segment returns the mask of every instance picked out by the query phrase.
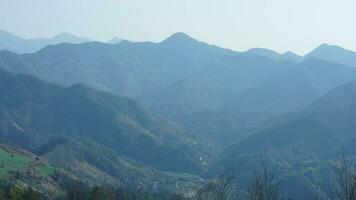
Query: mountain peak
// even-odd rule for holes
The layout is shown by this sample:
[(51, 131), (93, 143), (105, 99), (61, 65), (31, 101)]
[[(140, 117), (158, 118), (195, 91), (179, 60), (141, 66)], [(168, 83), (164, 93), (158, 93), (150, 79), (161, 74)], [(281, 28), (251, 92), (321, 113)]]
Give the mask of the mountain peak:
[(179, 32), (175, 33), (163, 41), (162, 43), (174, 43), (172, 44), (176, 43), (189, 42), (198, 42), (198, 41), (186, 34), (182, 32)]
[(111, 44), (116, 44), (122, 42), (123, 40), (117, 37), (116, 37), (112, 38), (112, 39), (107, 42)]
[(79, 37), (71, 34), (69, 33), (64, 32), (57, 35), (52, 38), (49, 38), (49, 39), (51, 42), (51, 44), (56, 44), (64, 42), (67, 43), (74, 43), (74, 44), (78, 43), (89, 42), (90, 40), (91, 39)]
[(64, 32), (61, 33), (56, 35), (52, 38), (58, 38), (56, 39), (61, 38), (59, 39), (67, 38), (65, 39), (70, 38), (76, 38), (78, 37), (71, 34)]
[(352, 67), (356, 67), (356, 53), (352, 51), (339, 46), (327, 44), (325, 43), (319, 46), (311, 52), (303, 57), (305, 58), (304, 59), (310, 58), (312, 57), (320, 59), (325, 60), (336, 62)]
[(321, 44), (316, 48), (324, 48), (334, 46), (327, 43), (323, 43)]
[[(10, 43), (15, 41), (12, 40), (24, 40), (24, 38), (20, 37), (9, 32), (5, 30), (0, 29), (0, 37), (2, 37), (2, 41), (0, 41), (0, 43), (3, 42), (7, 43), (6, 42), (6, 41)], [(11, 40), (11, 42), (8, 41)]]
[(290, 60), (296, 62), (297, 62), (300, 60), (300, 56), (297, 55), (292, 52), (286, 52), (282, 54), (281, 54), (275, 51), (269, 49), (263, 48), (252, 48), (245, 52), (250, 53), (256, 55), (267, 57), (276, 60)]
[(278, 57), (280, 54), (279, 53), (269, 49), (265, 48), (252, 48), (250, 49), (245, 52), (250, 53), (257, 55), (271, 57)]
[(313, 50), (313, 51), (306, 55), (306, 58), (309, 55), (317, 53), (327, 53), (329, 54), (345, 52), (352, 53), (352, 51), (344, 48), (340, 46), (328, 44), (329, 43), (323, 43)]
[(320, 50), (318, 51), (322, 50), (326, 50), (337, 49), (341, 49), (345, 50), (345, 49), (336, 45), (332, 45), (327, 43), (324, 43), (320, 45), (313, 51)]
[(290, 51), (287, 51), (285, 52), (281, 55), (292, 56), (301, 57), (299, 55), (295, 53)]
[(5, 35), (14, 35), (5, 30), (0, 29), (0, 34)]

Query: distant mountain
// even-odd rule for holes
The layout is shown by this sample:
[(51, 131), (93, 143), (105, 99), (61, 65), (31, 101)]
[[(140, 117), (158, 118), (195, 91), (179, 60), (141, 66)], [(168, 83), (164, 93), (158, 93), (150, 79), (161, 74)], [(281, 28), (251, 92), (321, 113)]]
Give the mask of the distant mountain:
[(45, 42), (46, 39), (48, 44), (45, 45), (47, 45), (51, 44), (52, 45), (63, 43), (79, 44), (82, 43), (92, 41), (88, 38), (85, 38), (79, 37), (66, 33), (61, 33), (51, 38), (37, 39), (32, 39), (32, 41), (41, 40), (43, 40)]
[(222, 112), (232, 115), (238, 116), (238, 121), (244, 120), (247, 127), (249, 118), (253, 124), (260, 123), (272, 117), (275, 117), (282, 114), (300, 111), (317, 99), (332, 89), (350, 81), (356, 79), (356, 70), (352, 68), (336, 63), (314, 59), (307, 59), (293, 68), (284, 73), (278, 74), (250, 89), (240, 93), (229, 102), (222, 107)]
[[(99, 150), (105, 148), (111, 150), (105, 154), (114, 156), (110, 151), (114, 152), (118, 155), (122, 155), (141, 163), (164, 171), (200, 173), (203, 168), (199, 144), (194, 138), (186, 134), (182, 128), (176, 124), (158, 119), (143, 109), (133, 100), (97, 91), (83, 85), (77, 85), (67, 88), (63, 88), (56, 85), (46, 83), (35, 78), (25, 75), (12, 75), (0, 70), (0, 141), (45, 155), (47, 150), (37, 150), (54, 139), (64, 137), (77, 142), (86, 141), (82, 139), (76, 139), (81, 137), (95, 142), (97, 144), (89, 145), (92, 149), (85, 147), (88, 151), (92, 150), (98, 152), (84, 152), (79, 145), (72, 146), (73, 151), (82, 151), (86, 156), (95, 153), (98, 158), (104, 159), (105, 155), (100, 155)], [(102, 170), (106, 165), (99, 161), (94, 166)], [(206, 162), (209, 157), (207, 153), (204, 157)], [(70, 151), (69, 148), (62, 151)], [(110, 162), (116, 162), (116, 158)]]
[(67, 33), (62, 33), (51, 38), (26, 39), (14, 35), (6, 31), (0, 30), (0, 50), (6, 50), (18, 53), (33, 53), (38, 51), (44, 47), (48, 45), (53, 45), (63, 43), (71, 43), (76, 44), (90, 41), (90, 39), (77, 37), (73, 35), (71, 35)]
[[(319, 99), (311, 105), (293, 117), (287, 120), (279, 119), (283, 122), (278, 122), (277, 125), (271, 127), (265, 130), (261, 130), (256, 134), (247, 139), (236, 146), (241, 152), (258, 151), (264, 148), (279, 148), (286, 147), (295, 142), (300, 142), (299, 139), (308, 140), (302, 142), (313, 143), (308, 149), (319, 155), (327, 155), (328, 152), (334, 150), (334, 145), (340, 145), (340, 141), (349, 142), (354, 137), (356, 137), (352, 130), (354, 124), (352, 122), (356, 113), (356, 105), (354, 99), (356, 99), (356, 83), (354, 81), (334, 89)], [(348, 137), (344, 136), (348, 133)]]
[[(356, 160), (355, 154), (356, 150), (354, 143), (356, 140), (356, 135), (354, 131), (356, 127), (354, 122), (356, 118), (356, 81), (351, 82), (336, 88), (326, 94), (302, 111), (290, 117), (279, 118), (278, 120), (270, 122), (269, 126), (261, 127), (259, 131), (242, 141), (236, 144), (230, 149), (225, 152), (226, 157), (221, 160), (226, 163), (236, 162), (240, 167), (248, 169), (254, 168), (257, 163), (263, 161), (265, 164), (273, 166), (278, 173), (282, 176), (282, 185), (287, 184), (284, 189), (284, 193), (292, 195), (293, 199), (299, 199), (319, 193), (322, 195), (331, 195), (330, 187), (332, 183), (330, 181), (334, 179), (333, 174), (337, 161), (344, 152), (350, 163)], [(301, 172), (306, 168), (309, 172)], [(297, 190), (292, 190), (289, 188), (300, 188)], [(252, 162), (253, 159), (260, 160), (256, 162)], [(246, 162), (247, 157), (250, 161)], [(301, 193), (297, 191), (305, 191)]]
[(285, 61), (276, 61), (265, 57), (252, 55), (245, 53), (239, 53), (233, 52), (224, 55), (192, 74), (167, 86), (156, 89), (146, 93), (138, 98), (141, 103), (156, 112), (166, 117), (170, 117), (176, 119), (177, 116), (205, 110), (214, 110), (222, 106), (223, 104), (242, 91), (250, 88), (261, 82), (294, 66), (293, 62)]
[(112, 38), (112, 39), (107, 42), (111, 44), (116, 44), (122, 42), (123, 40), (117, 37), (116, 37)]
[(237, 94), (218, 109), (212, 112), (197, 112), (182, 116), (177, 120), (182, 123), (185, 128), (204, 137), (210, 137), (226, 146), (239, 139), (248, 135), (256, 128), (265, 123), (269, 123), (269, 120), (282, 115), (301, 111), (320, 97), (336, 87), (356, 79), (356, 69), (336, 63), (314, 59), (306, 60), (294, 67), (289, 69), (282, 73), (273, 76), (266, 80), (261, 82), (254, 86)]
[(286, 52), (282, 54), (279, 53), (268, 49), (260, 48), (254, 48), (247, 51), (247, 52), (251, 54), (263, 56), (273, 59), (278, 60), (290, 60), (296, 63), (301, 61), (302, 57), (292, 52)]
[(304, 56), (304, 59), (311, 58), (316, 58), (320, 59), (339, 63), (352, 67), (356, 67), (356, 53), (352, 51), (343, 48), (335, 45), (322, 44), (314, 50), (308, 54)]
[(25, 73), (33, 75), (50, 82), (55, 82), (67, 86), (77, 83), (82, 83), (98, 89), (121, 95), (133, 97), (157, 88), (167, 86), (192, 74), (199, 71), (208, 64), (225, 54), (231, 51), (206, 44), (193, 39), (181, 33), (173, 35), (161, 43), (142, 42), (144, 43), (134, 43), (127, 41), (123, 41), (116, 45), (95, 42), (79, 44), (73, 44), (63, 43), (58, 45), (48, 46), (37, 53), (31, 54), (18, 55), (7, 52), (0, 52), (0, 67), (9, 71), (16, 73)]

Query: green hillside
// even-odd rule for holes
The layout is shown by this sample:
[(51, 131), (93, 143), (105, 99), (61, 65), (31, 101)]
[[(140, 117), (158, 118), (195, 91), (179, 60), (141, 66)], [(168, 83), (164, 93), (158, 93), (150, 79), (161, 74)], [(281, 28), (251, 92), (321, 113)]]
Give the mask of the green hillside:
[(16, 149), (4, 144), (0, 144), (0, 180), (1, 190), (5, 189), (8, 187), (16, 187), (22, 190), (25, 190), (31, 187), (32, 189), (41, 193), (46, 197), (61, 195), (63, 194), (65, 189), (63, 184), (67, 181), (73, 180), (74, 176), (68, 174), (62, 170), (59, 170), (48, 162), (45, 158), (38, 156), (24, 150)]
[[(112, 95), (105, 92), (100, 92), (83, 85), (76, 85), (66, 88), (44, 82), (27, 75), (13, 75), (0, 70), (0, 133), (0, 140), (15, 147), (23, 148), (47, 159), (52, 165), (86, 181), (90, 184), (109, 184), (136, 187), (140, 185), (152, 190), (152, 186), (155, 181), (165, 190), (171, 190), (175, 187), (177, 182), (199, 184), (200, 178), (192, 174), (202, 174), (211, 158), (207, 147), (202, 144), (195, 138), (186, 133), (182, 127), (174, 123), (157, 118), (152, 114), (148, 112), (131, 99)], [(51, 173), (51, 168), (44, 166), (38, 170), (40, 175), (47, 175)]]
[[(0, 176), (3, 180), (7, 178), (11, 175), (13, 175), (17, 172), (26, 172), (26, 170), (28, 170), (32, 169), (41, 176), (46, 177), (54, 173), (54, 167), (51, 166), (40, 161), (41, 160), (36, 160), (36, 158), (32, 158), (27, 155), (22, 155), (19, 153), (1, 148), (0, 151)], [(37, 159), (39, 159), (38, 156)]]

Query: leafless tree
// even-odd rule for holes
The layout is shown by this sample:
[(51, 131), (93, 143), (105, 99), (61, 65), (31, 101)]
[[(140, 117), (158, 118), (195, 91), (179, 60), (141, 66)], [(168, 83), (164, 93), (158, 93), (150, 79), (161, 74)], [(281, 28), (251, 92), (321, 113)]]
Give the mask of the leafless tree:
[(248, 194), (248, 199), (251, 200), (277, 200), (279, 197), (279, 182), (276, 178), (274, 172), (273, 172), (269, 170), (265, 167), (260, 171), (262, 172), (255, 173), (255, 174), (252, 180)]
[(236, 190), (234, 187), (234, 182), (236, 178), (236, 171), (234, 167), (232, 166), (228, 166), (224, 171), (219, 177), (219, 178), (212, 180), (205, 184), (198, 192), (196, 196), (196, 200), (235, 200), (237, 199)]
[(348, 166), (346, 159), (344, 153), (340, 162), (340, 166), (336, 173), (337, 178), (336, 191), (336, 199), (341, 200), (356, 200), (356, 175), (355, 170)]
[(233, 198), (235, 198), (235, 191), (233, 185), (234, 187), (234, 181), (236, 178), (236, 171), (234, 166), (232, 165), (230, 165), (230, 166), (226, 168), (224, 172), (219, 178), (217, 190), (216, 192), (216, 196), (215, 200), (229, 200)]

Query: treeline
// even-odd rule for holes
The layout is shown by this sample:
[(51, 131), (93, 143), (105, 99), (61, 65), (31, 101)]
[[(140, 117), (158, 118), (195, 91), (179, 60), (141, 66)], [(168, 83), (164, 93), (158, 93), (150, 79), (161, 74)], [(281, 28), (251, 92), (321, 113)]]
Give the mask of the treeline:
[[(236, 184), (236, 172), (233, 167), (229, 167), (225, 171), (218, 179), (208, 182), (195, 194), (191, 196), (185, 195), (188, 200), (293, 200), (290, 198), (285, 198), (280, 195), (280, 185), (281, 183), (275, 173), (265, 167), (255, 173), (255, 174), (250, 181), (247, 192), (241, 195), (241, 191)], [(328, 192), (328, 197), (322, 197), (317, 194), (309, 198), (312, 200), (356, 200), (356, 169), (350, 165), (348, 163), (344, 155), (339, 163), (339, 165), (335, 171), (334, 175), (335, 175)]]
[[(190, 188), (182, 189), (177, 193), (152, 193), (148, 191), (139, 190), (131, 190), (123, 188), (110, 186), (97, 186), (91, 187), (84, 183), (79, 181), (73, 181), (66, 183), (63, 195), (55, 197), (51, 197), (44, 195), (30, 187), (21, 188), (15, 184), (7, 182), (1, 182), (0, 187), (0, 200), (44, 200), (48, 199), (63, 200), (284, 200), (290, 200), (292, 199), (280, 197), (280, 182), (272, 171), (264, 167), (254, 175), (250, 181), (249, 186), (247, 191), (241, 194), (241, 190), (236, 183), (238, 183), (236, 171), (233, 167), (228, 167), (220, 176), (215, 179), (207, 181), (204, 185), (199, 188)], [(333, 187), (331, 192), (332, 196), (326, 199), (345, 200), (356, 200), (356, 170), (348, 164), (344, 156), (335, 174), (335, 181), (332, 183)], [(324, 199), (316, 195), (310, 199), (320, 200)]]
[(183, 195), (167, 193), (151, 193), (146, 191), (136, 190), (131, 190), (109, 186), (98, 186), (90, 187), (86, 184), (82, 182), (78, 181), (74, 181), (68, 185), (64, 192), (64, 194), (60, 196), (53, 197), (45, 195), (40, 192), (35, 190), (31, 187), (21, 187), (15, 184), (8, 181), (5, 181), (0, 183), (0, 200), (45, 200), (49, 199), (62, 200), (186, 200)]
[(8, 182), (4, 181), (6, 182), (1, 182), (0, 187), (0, 200), (39, 200), (44, 199), (44, 197), (40, 192), (36, 191), (30, 187), (25, 188), (21, 188), (18, 186), (12, 183)]
[(167, 193), (151, 193), (146, 191), (138, 190), (130, 190), (122, 188), (117, 188), (110, 186), (99, 186), (89, 187), (81, 182), (74, 182), (67, 190), (66, 195), (64, 199), (67, 200), (186, 200), (183, 195)]

